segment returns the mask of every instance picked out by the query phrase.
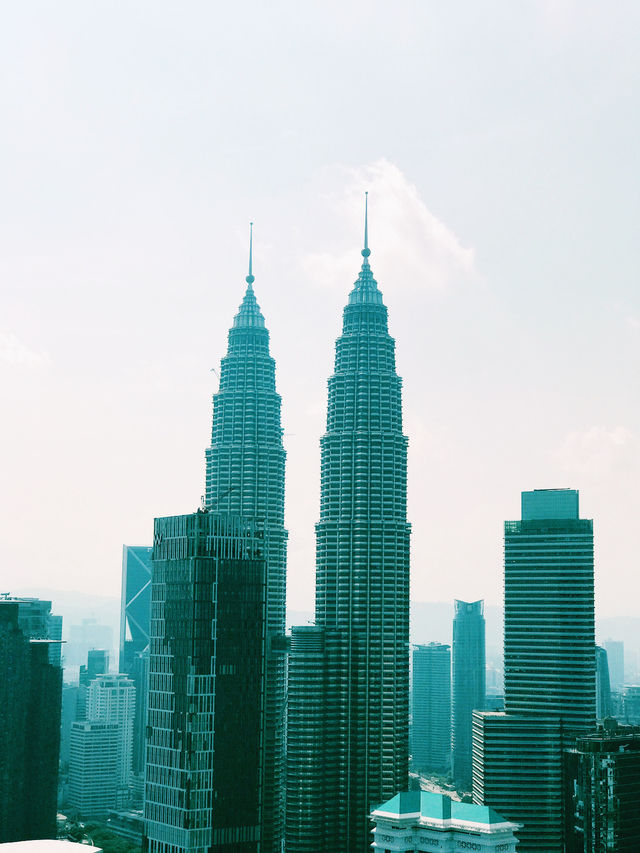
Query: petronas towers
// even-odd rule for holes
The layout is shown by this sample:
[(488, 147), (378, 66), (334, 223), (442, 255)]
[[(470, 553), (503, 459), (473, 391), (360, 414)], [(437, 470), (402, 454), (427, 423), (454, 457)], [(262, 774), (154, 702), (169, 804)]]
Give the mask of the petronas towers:
[(394, 342), (387, 331), (387, 311), (370, 268), (366, 219), (362, 268), (344, 310), (342, 334), (336, 343), (335, 370), (329, 381), (327, 429), (321, 440), (321, 507), (316, 532), (316, 622), (285, 637), (286, 533), (284, 526), (284, 452), (274, 361), (269, 352), (269, 334), (253, 290), (252, 249), (245, 295), (229, 332), (227, 353), (221, 363), (219, 391), (214, 395), (211, 445), (206, 452), (206, 492), (202, 509), (194, 515), (155, 520), (145, 815), (148, 853), (224, 852), (275, 853), (325, 850), (365, 853), (370, 843), (369, 811), (408, 786), (409, 525), (406, 520), (407, 440), (402, 432), (401, 381), (395, 370)]

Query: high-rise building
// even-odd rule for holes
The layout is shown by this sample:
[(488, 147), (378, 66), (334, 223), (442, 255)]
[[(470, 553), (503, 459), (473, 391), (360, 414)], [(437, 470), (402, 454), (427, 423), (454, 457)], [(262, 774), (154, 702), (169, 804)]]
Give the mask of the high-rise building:
[(483, 710), (485, 706), (486, 680), (484, 602), (480, 600), (472, 603), (456, 600), (454, 606), (455, 612), (453, 625), (452, 662), (452, 681), (451, 694), (452, 716), (451, 744), (453, 777), (458, 787), (468, 791), (472, 789), (472, 714), (474, 710)]
[(142, 774), (144, 766), (144, 746), (147, 705), (148, 670), (151, 597), (151, 566), (152, 548), (145, 546), (133, 546), (123, 545), (123, 552), (119, 661), (119, 671), (128, 675), (134, 683), (136, 692), (136, 707), (133, 738), (133, 773)]
[(563, 752), (574, 744), (576, 735), (586, 734), (595, 726), (595, 672), (593, 522), (579, 517), (578, 491), (562, 489), (522, 492), (522, 520), (505, 522), (505, 714), (474, 712), (473, 759), (473, 801), (490, 805), (512, 820), (522, 824), (519, 853), (559, 853), (563, 850), (566, 814), (565, 779)]
[(269, 551), (265, 555), (267, 570), (267, 634), (265, 682), (264, 747), (261, 817), (261, 853), (280, 853), (284, 828), (284, 748), (286, 647), (285, 628), (286, 586), (286, 547), (287, 533), (284, 527), (284, 496), (285, 452), (283, 447), (281, 421), (281, 400), (275, 386), (275, 362), (269, 352), (269, 333), (253, 290), (252, 247), (251, 243), (246, 293), (228, 336), (228, 352), (221, 362), (219, 391), (213, 398), (212, 441), (206, 452), (206, 483), (205, 506), (210, 510), (242, 517), (245, 521), (254, 520), (264, 526)]
[[(289, 753), (287, 763), (287, 852), (292, 853), (315, 850), (309, 831), (318, 828), (325, 848), (348, 853), (364, 853), (370, 846), (370, 810), (408, 786), (409, 527), (406, 518), (407, 440), (402, 431), (401, 380), (395, 370), (394, 342), (387, 330), (387, 310), (370, 269), (366, 222), (362, 268), (344, 309), (342, 334), (336, 342), (334, 374), (329, 378), (327, 429), (321, 440), (321, 493), (320, 520), (316, 527), (316, 633), (293, 632), (290, 660), (288, 738), (298, 746)], [(322, 716), (300, 713), (310, 696), (320, 703)], [(318, 660), (319, 647), (324, 646), (323, 666)], [(314, 743), (314, 733), (323, 735)]]
[(620, 853), (640, 850), (640, 728), (620, 726), (610, 718), (597, 732), (578, 738), (575, 749), (574, 771), (571, 788), (573, 795), (573, 819), (575, 834), (572, 844), (567, 847), (567, 853)]
[(118, 741), (116, 779), (116, 794), (115, 807), (119, 808), (127, 804), (129, 797), (129, 787), (131, 782), (132, 766), (134, 725), (136, 701), (136, 693), (133, 681), (123, 674), (99, 676), (90, 683), (88, 691), (87, 716), (88, 721), (104, 722), (116, 724), (118, 728)]
[(31, 638), (22, 628), (18, 601), (0, 599), (0, 744), (0, 842), (56, 838), (57, 790), (60, 736), (62, 669), (49, 661), (50, 642), (45, 638)]
[(90, 683), (99, 675), (108, 674), (109, 670), (109, 651), (105, 649), (91, 649), (87, 652), (86, 665), (81, 665), (79, 673), (79, 687), (77, 697), (77, 706), (76, 721), (86, 720), (87, 712), (88, 692)]
[(601, 646), (596, 646), (596, 716), (597, 720), (602, 720), (612, 715), (610, 682), (607, 651)]
[(412, 711), (411, 744), (412, 769), (416, 771), (432, 771), (443, 772), (449, 769), (451, 754), (451, 650), (449, 645), (434, 642), (427, 644), (414, 646), (412, 662)]
[(114, 809), (117, 798), (119, 751), (121, 738), (118, 723), (82, 720), (74, 722), (71, 727), (70, 741), (69, 788), (69, 804), (74, 813), (83, 819), (105, 819), (110, 809)]
[(147, 751), (145, 770), (145, 822), (148, 853), (257, 853), (261, 850), (262, 804), (261, 787), (265, 753), (264, 730), (266, 615), (266, 557), (270, 552), (267, 525), (205, 510), (192, 515), (155, 519)]
[(18, 602), (19, 622), (24, 635), (32, 639), (47, 640), (51, 641), (48, 647), (49, 660), (54, 665), (61, 666), (62, 630), (62, 616), (51, 613), (52, 604), (49, 600), (16, 596), (4, 598)]
[(604, 647), (607, 652), (609, 668), (610, 682), (611, 689), (617, 691), (621, 690), (625, 682), (624, 647), (623, 641), (618, 641), (609, 639), (604, 642)]

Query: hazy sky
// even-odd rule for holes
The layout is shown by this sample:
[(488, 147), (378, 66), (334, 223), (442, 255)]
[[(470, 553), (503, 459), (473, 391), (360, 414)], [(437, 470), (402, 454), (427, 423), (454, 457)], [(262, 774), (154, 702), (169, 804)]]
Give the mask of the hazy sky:
[(405, 430), (410, 439), (409, 476), (413, 597), (421, 600), (502, 599), (502, 520), (519, 517), (521, 489), (553, 487), (580, 488), (582, 516), (595, 519), (598, 615), (637, 614), (640, 450), (639, 51), (640, 3), (558, 0), (519, 2), (222, 2), (25, 2), (5, 4), (0, 32), (0, 381), (1, 573), (3, 590), (43, 586), (119, 596), (122, 544), (150, 544), (154, 516), (193, 511), (204, 489), (204, 450), (209, 440), (211, 403), (228, 329), (245, 290), (249, 219), (254, 220), (255, 291), (271, 332), (287, 452), (288, 589), (291, 608), (313, 608), (314, 528), (319, 506), (319, 444), (341, 313), (361, 262), (363, 191), (369, 189), (371, 264), (387, 305), (404, 387)]

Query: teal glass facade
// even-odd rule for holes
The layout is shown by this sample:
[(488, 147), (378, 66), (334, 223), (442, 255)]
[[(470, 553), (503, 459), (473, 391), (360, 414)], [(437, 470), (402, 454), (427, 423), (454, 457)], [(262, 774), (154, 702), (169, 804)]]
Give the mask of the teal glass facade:
[[(290, 664), (288, 737), (297, 747), (288, 759), (287, 853), (324, 849), (364, 853), (371, 843), (369, 813), (378, 805), (408, 785), (409, 526), (406, 519), (407, 440), (402, 431), (401, 381), (395, 370), (395, 346), (387, 327), (387, 311), (368, 262), (369, 250), (365, 243), (362, 268), (344, 310), (342, 333), (336, 343), (334, 372), (328, 383), (327, 430), (321, 439), (321, 491), (320, 520), (316, 527), (316, 627), (324, 632), (324, 666), (317, 665), (320, 637), (294, 635)], [(304, 715), (305, 697), (315, 697), (324, 709), (323, 717)], [(311, 753), (314, 740), (323, 757), (319, 764)], [(317, 662), (305, 667), (304, 655)], [(309, 832), (309, 819), (318, 832)]]

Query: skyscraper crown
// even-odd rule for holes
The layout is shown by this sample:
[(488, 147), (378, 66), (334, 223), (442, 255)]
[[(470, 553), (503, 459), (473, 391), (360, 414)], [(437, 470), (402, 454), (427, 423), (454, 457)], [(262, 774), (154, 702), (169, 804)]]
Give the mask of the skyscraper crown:
[(349, 296), (349, 304), (365, 303), (382, 305), (382, 295), (378, 288), (368, 261), (371, 252), (368, 245), (368, 193), (365, 193), (365, 218), (364, 247), (361, 253), (363, 257), (362, 267), (359, 275)]
[(247, 287), (245, 295), (237, 313), (234, 318), (233, 324), (233, 328), (248, 327), (265, 328), (265, 321), (258, 304), (253, 290), (252, 285), (255, 279), (252, 272), (252, 229), (253, 223), (250, 223), (250, 241), (249, 264), (249, 272), (246, 277)]

